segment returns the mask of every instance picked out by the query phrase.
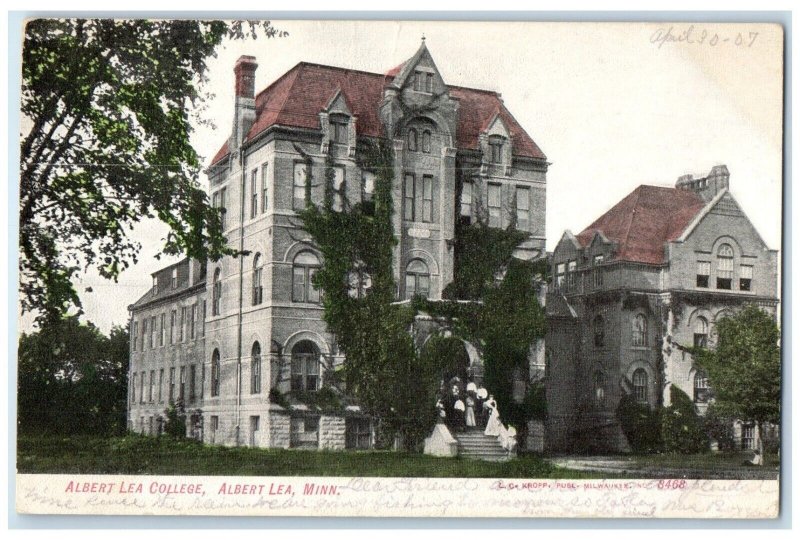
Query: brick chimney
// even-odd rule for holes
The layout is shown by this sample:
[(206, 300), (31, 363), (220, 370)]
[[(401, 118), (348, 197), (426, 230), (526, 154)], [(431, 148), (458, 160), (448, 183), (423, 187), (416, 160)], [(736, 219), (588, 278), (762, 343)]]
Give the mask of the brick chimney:
[(713, 167), (706, 177), (696, 178), (691, 174), (684, 175), (679, 177), (676, 183), (676, 188), (695, 191), (706, 201), (710, 201), (721, 191), (729, 188), (729, 181), (730, 173), (725, 165), (718, 165)]
[(230, 141), (231, 151), (240, 148), (244, 139), (255, 120), (256, 113), (255, 104), (255, 73), (258, 65), (254, 56), (243, 55), (237, 61), (234, 67), (235, 81), (235, 106), (232, 132)]

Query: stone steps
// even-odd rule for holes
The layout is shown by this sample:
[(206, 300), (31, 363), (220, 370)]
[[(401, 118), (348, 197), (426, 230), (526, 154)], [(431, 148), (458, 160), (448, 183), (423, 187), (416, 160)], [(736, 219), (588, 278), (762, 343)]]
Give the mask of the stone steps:
[(486, 435), (480, 430), (453, 433), (458, 443), (458, 455), (470, 459), (479, 459), (489, 461), (505, 461), (509, 459), (509, 455), (507, 451), (503, 449), (496, 437)]

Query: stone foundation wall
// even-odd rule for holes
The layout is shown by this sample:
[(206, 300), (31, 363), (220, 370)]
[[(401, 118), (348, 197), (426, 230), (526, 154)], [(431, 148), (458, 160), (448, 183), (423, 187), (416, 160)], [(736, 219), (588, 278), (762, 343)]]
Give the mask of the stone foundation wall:
[(273, 448), (279, 448), (288, 449), (290, 446), (290, 418), (289, 414), (283, 411), (270, 411), (268, 418), (268, 428), (269, 438), (266, 446)]
[(341, 417), (327, 416), (321, 416), (319, 426), (319, 449), (340, 450), (345, 449), (345, 418)]

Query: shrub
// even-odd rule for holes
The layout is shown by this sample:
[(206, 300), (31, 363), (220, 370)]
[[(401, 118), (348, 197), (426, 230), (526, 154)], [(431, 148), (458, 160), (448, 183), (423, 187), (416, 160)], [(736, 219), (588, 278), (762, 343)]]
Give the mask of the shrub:
[(702, 419), (703, 429), (709, 439), (717, 442), (719, 451), (731, 451), (735, 450), (735, 445), (733, 429), (733, 420), (730, 418), (719, 413), (716, 407), (712, 403), (707, 410), (705, 415)]
[(620, 399), (616, 414), (633, 453), (640, 454), (657, 453), (662, 451), (663, 445), (661, 423), (661, 413), (657, 410), (653, 410), (648, 406), (637, 402), (634, 396), (627, 394)]
[(673, 384), (670, 389), (671, 405), (663, 410), (661, 428), (664, 447), (665, 452), (684, 454), (701, 453), (709, 450), (709, 440), (704, 430), (702, 421), (696, 413), (694, 404), (687, 394)]
[(182, 407), (177, 407), (173, 404), (168, 407), (165, 412), (166, 418), (166, 422), (164, 429), (165, 434), (175, 439), (182, 439), (186, 437), (186, 424), (185, 415), (182, 411)]

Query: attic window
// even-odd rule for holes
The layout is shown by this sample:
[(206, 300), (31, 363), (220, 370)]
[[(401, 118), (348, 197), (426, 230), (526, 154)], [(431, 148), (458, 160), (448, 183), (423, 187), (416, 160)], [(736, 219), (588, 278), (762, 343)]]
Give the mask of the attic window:
[(433, 92), (433, 73), (430, 73), (422, 71), (416, 71), (414, 78), (414, 90), (418, 92), (431, 93)]
[(171, 284), (172, 288), (177, 288), (178, 282), (178, 272), (177, 267), (172, 268), (171, 280)]
[(158, 291), (158, 281), (156, 276), (153, 276), (152, 289), (152, 294), (155, 295)]
[(489, 137), (490, 157), (490, 162), (496, 164), (501, 164), (503, 161), (503, 154), (504, 138), (500, 136), (495, 135)]
[(335, 115), (331, 115), (330, 120), (330, 135), (332, 142), (340, 144), (349, 144), (349, 131), (348, 129), (349, 119), (346, 115), (337, 114)]

